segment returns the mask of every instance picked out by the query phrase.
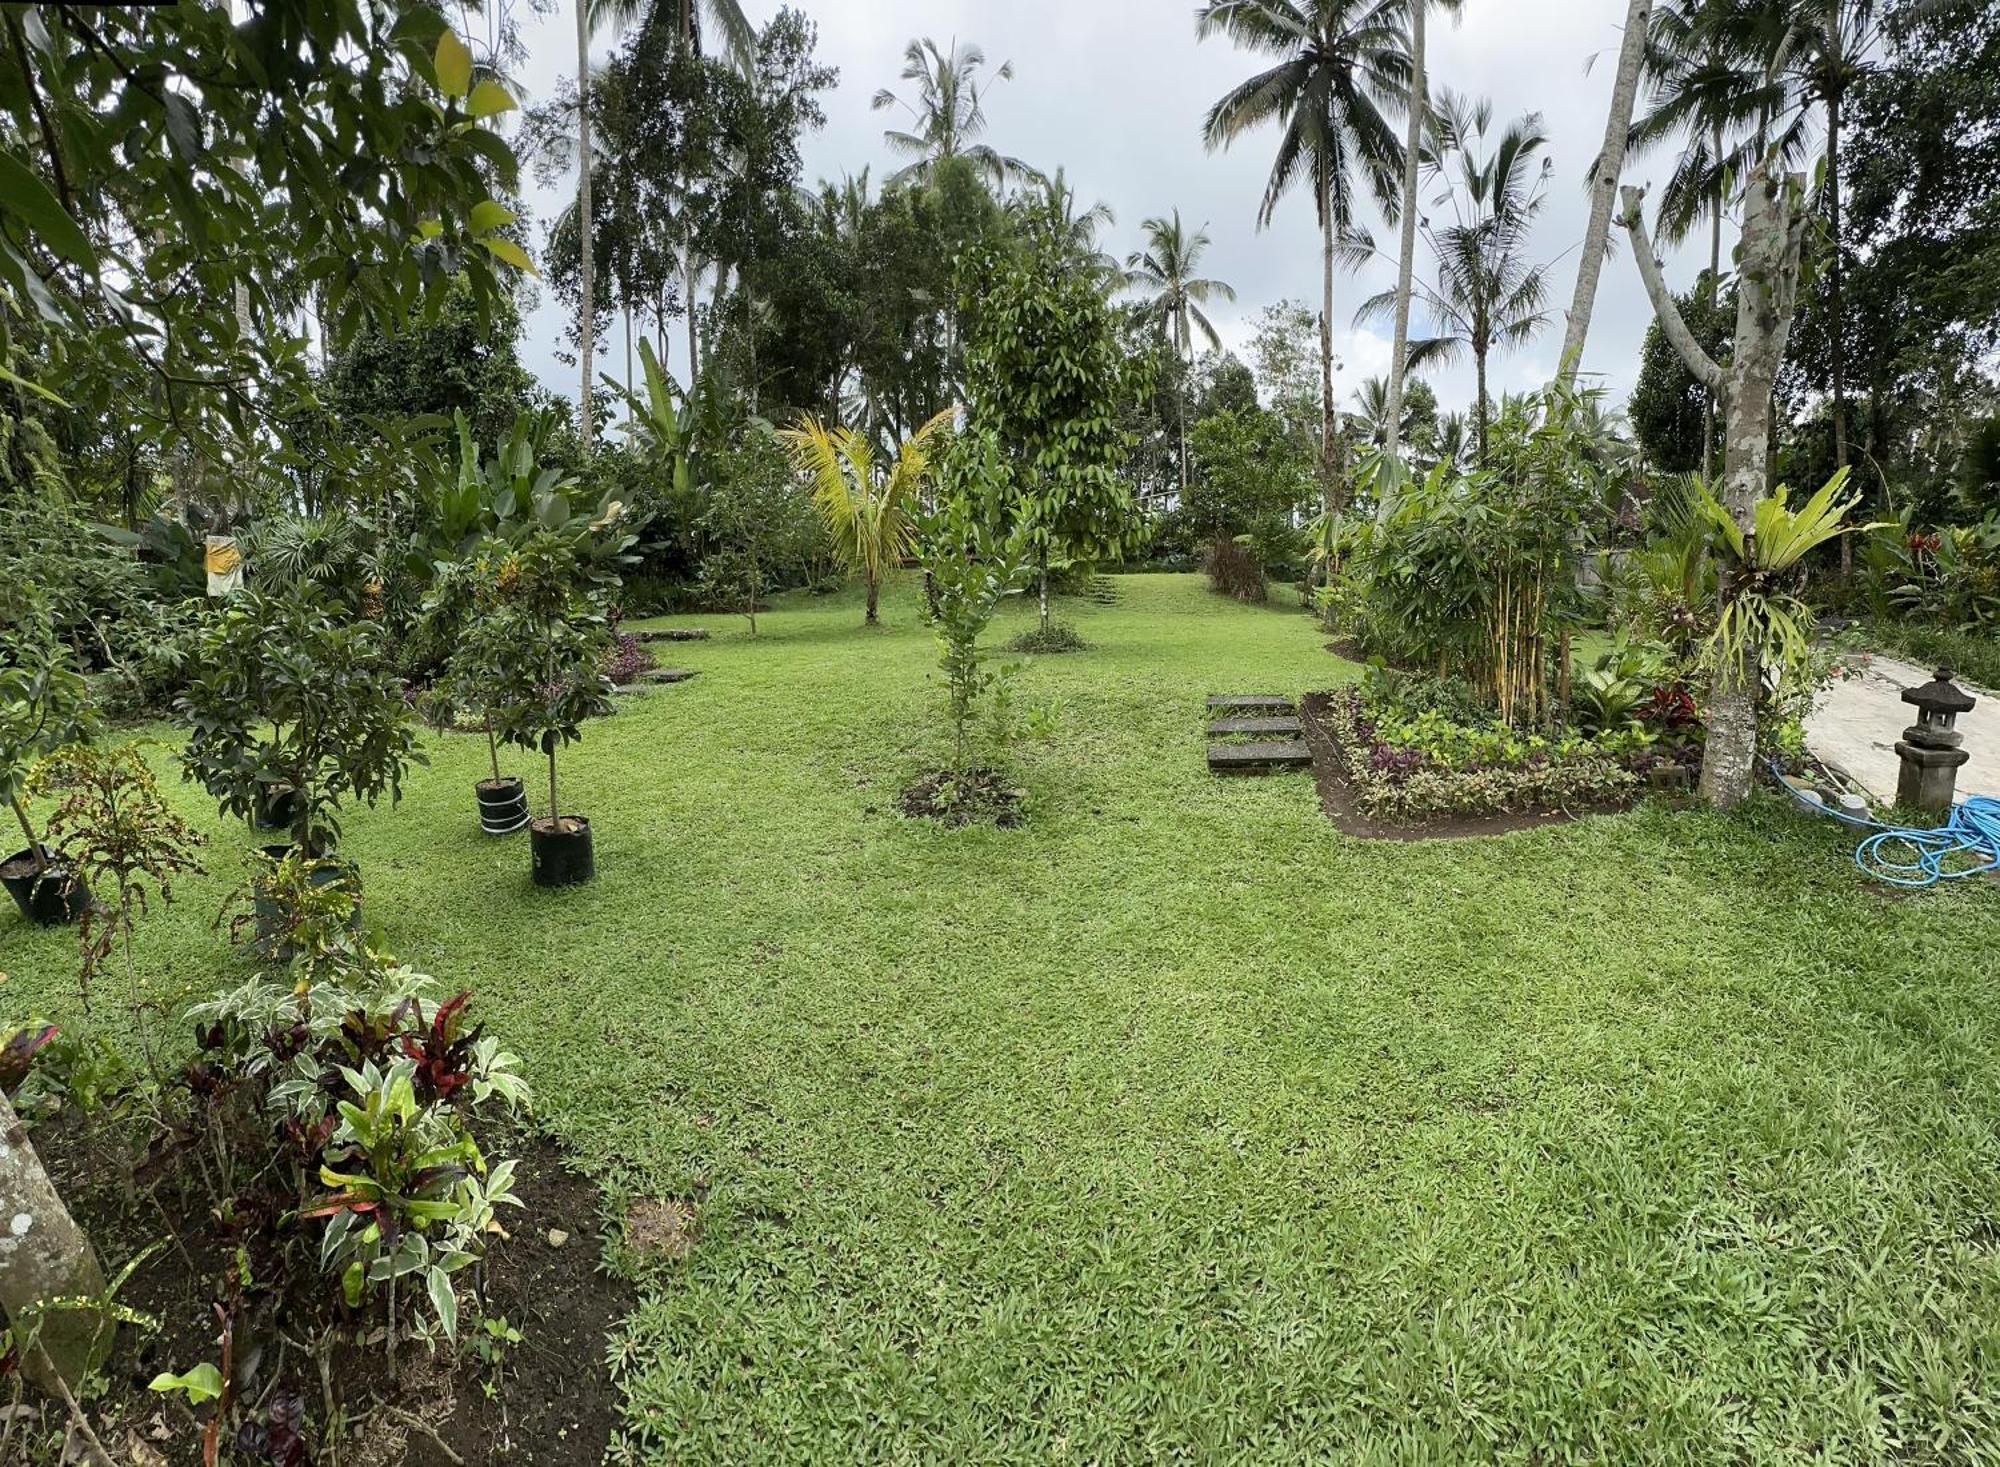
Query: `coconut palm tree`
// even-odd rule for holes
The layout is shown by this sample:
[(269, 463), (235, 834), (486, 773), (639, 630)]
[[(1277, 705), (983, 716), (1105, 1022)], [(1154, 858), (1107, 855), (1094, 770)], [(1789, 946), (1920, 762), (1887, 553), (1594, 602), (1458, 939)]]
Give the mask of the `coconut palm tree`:
[[(1476, 395), (1473, 408), (1477, 462), (1486, 463), (1489, 419), (1488, 360), (1493, 351), (1524, 344), (1549, 323), (1545, 303), (1548, 266), (1531, 263), (1527, 255), (1532, 225), (1543, 206), (1552, 164), (1541, 153), (1547, 141), (1539, 114), (1530, 114), (1509, 124), (1488, 156), (1478, 152), (1492, 124), (1491, 102), (1470, 103), (1444, 92), (1433, 120), (1431, 150), (1442, 168), (1448, 158), (1457, 160), (1455, 187), (1448, 193), (1454, 221), (1440, 229), (1423, 228), (1435, 258), (1435, 279), (1416, 288), (1435, 325), (1436, 335), (1409, 344), (1411, 365), (1443, 362), (1469, 350), (1476, 366)], [(1365, 301), (1356, 320), (1378, 319), (1396, 308), (1393, 289)]]
[(1039, 174), (1019, 159), (1001, 154), (978, 140), (986, 131), (985, 92), (991, 82), (1013, 79), (1012, 61), (1003, 62), (984, 83), (979, 74), (988, 64), (983, 49), (974, 43), (953, 41), (948, 52), (927, 36), (908, 42), (901, 78), (915, 84), (913, 96), (907, 99), (886, 88), (877, 92), (871, 103), (875, 110), (901, 106), (911, 117), (910, 129), (884, 131), (890, 149), (913, 160), (887, 180), (889, 187), (913, 178), (927, 178), (939, 163), (956, 156), (968, 159), (996, 186), (1011, 178), (1039, 178)]
[[(1462, 10), (1463, 0), (1409, 0), (1410, 102), (1407, 109), (1404, 159), (1396, 222), (1399, 227), (1398, 279), (1391, 361), (1385, 392), (1383, 419), (1386, 434), (1383, 444), (1385, 455), (1392, 458), (1399, 454), (1417, 227), (1417, 198), (1423, 139), (1429, 112), (1427, 65), (1427, 12), (1434, 6), (1456, 17)], [(1383, 495), (1377, 519), (1386, 518), (1392, 503), (1391, 496)]]
[[(746, 68), (755, 49), (755, 33), (741, 9), (740, 0), (574, 0), (577, 42), (578, 194), (576, 212), (580, 249), (580, 434), (587, 451), (593, 436), (591, 397), (595, 352), (594, 246), (592, 236), (592, 157), (589, 46), (593, 34), (604, 29), (620, 31), (640, 20), (660, 19), (672, 24), (683, 45), (698, 51), (701, 44), (699, 16), (706, 15), (722, 33), (729, 51)], [(694, 304), (691, 297), (687, 303), (691, 318)]]
[(813, 499), (831, 536), (837, 559), (864, 578), (866, 589), (865, 624), (877, 625), (879, 592), (885, 574), (911, 550), (915, 535), (913, 512), (941, 441), (949, 434), (954, 410), (948, 408), (928, 421), (898, 447), (886, 471), (878, 471), (876, 451), (867, 434), (806, 414), (795, 428), (779, 432), (799, 469), (811, 482)]
[(1037, 179), (1030, 189), (1009, 202), (1018, 219), (1037, 207), (1076, 266), (1096, 279), (1108, 292), (1122, 282), (1123, 274), (1116, 259), (1099, 247), (1099, 233), (1117, 222), (1110, 206), (1101, 200), (1081, 210), (1075, 190), (1066, 178), (1064, 169), (1059, 167), (1053, 175)]
[(1204, 123), (1204, 138), (1210, 148), (1229, 146), (1245, 134), (1270, 122), (1280, 127), (1279, 144), (1259, 210), (1259, 227), (1267, 227), (1281, 198), (1302, 181), (1310, 183), (1322, 236), (1321, 386), (1323, 495), (1329, 510), (1344, 507), (1332, 343), (1335, 267), (1353, 240), (1357, 175), (1379, 203), (1393, 199), (1403, 167), (1402, 146), (1382, 109), (1408, 99), (1409, 59), (1402, 21), (1403, 0), (1210, 0), (1197, 15), (1197, 36), (1224, 35), (1243, 49), (1277, 58), (1274, 64), (1237, 86), (1213, 105)]
[[(1149, 247), (1129, 255), (1125, 283), (1144, 294), (1139, 310), (1156, 323), (1182, 361), (1193, 364), (1193, 334), (1197, 329), (1212, 349), (1220, 349), (1220, 336), (1201, 307), (1212, 300), (1235, 301), (1237, 291), (1225, 281), (1197, 276), (1201, 259), (1211, 241), (1205, 228), (1187, 233), (1177, 207), (1170, 217), (1148, 218), (1143, 225)], [(1184, 496), (1189, 480), (1186, 410), (1186, 393), (1180, 394), (1180, 471)]]

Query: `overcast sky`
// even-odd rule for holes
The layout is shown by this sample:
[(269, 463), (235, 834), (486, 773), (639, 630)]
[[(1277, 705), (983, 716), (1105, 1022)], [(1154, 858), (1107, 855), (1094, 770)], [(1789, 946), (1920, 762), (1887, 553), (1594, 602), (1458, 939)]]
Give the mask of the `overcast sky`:
[[(1304, 193), (1286, 198), (1268, 230), (1255, 224), (1275, 135), (1249, 134), (1230, 151), (1210, 154), (1199, 136), (1202, 117), (1215, 98), (1266, 62), (1217, 39), (1198, 43), (1187, 0), (793, 0), (818, 26), (818, 55), (841, 73), (838, 88), (824, 98), (828, 125), (803, 145), (808, 182), (871, 169), (877, 181), (892, 167), (881, 134), (896, 118), (869, 106), (879, 87), (906, 88), (899, 78), (903, 45), (917, 36), (977, 41), (994, 64), (1011, 59), (1017, 75), (990, 91), (988, 142), (1047, 171), (1063, 165), (1082, 205), (1102, 199), (1117, 215), (1106, 244), (1120, 259), (1142, 243), (1141, 220), (1179, 208), (1188, 226), (1205, 225), (1212, 238), (1205, 273), (1235, 285), (1239, 299), (1212, 312), (1226, 345), (1241, 349), (1262, 306), (1289, 296), (1318, 307), (1318, 242), (1311, 201)], [(1549, 328), (1532, 346), (1490, 365), (1495, 393), (1545, 383), (1554, 372), (1587, 209), (1582, 176), (1601, 139), (1626, 0), (1466, 0), (1460, 23), (1433, 18), (1429, 50), (1433, 85), (1493, 99), (1498, 124), (1531, 110), (1542, 113), (1555, 170), (1536, 234), (1536, 257), (1553, 261)], [(1586, 373), (1599, 374), (1621, 407), (1630, 390), (1649, 313), (1629, 252), (1620, 247), (1606, 265), (1584, 363)], [(1343, 400), (1363, 378), (1386, 370), (1388, 332), (1353, 328), (1354, 306), (1394, 282), (1393, 262), (1380, 262), (1336, 283), (1335, 321)], [(529, 60), (518, 75), (535, 101), (575, 67), (574, 14), (566, 0), (555, 13), (529, 21)], [(523, 360), (551, 388), (574, 396), (577, 377), (554, 356), (564, 323), (550, 298), (527, 321)], [(1470, 362), (1431, 375), (1447, 410), (1471, 402)], [(1672, 163), (1664, 153), (1627, 163), (1626, 181), (1664, 181)], [(1700, 246), (1669, 262), (1669, 280), (1690, 283), (1706, 250)], [(565, 199), (545, 191), (532, 196), (538, 220), (551, 219)], [(759, 25), (779, 8), (774, 0), (745, 0), (746, 14)], [(1379, 218), (1363, 217), (1392, 255), (1396, 241)], [(613, 375), (622, 370), (622, 353), (599, 361)], [(596, 45), (600, 58), (614, 48), (608, 37)]]

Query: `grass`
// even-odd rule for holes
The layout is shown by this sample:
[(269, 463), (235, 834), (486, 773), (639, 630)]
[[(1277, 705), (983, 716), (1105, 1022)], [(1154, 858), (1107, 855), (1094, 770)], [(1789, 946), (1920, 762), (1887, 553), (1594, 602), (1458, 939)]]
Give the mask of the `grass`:
[(1988, 688), (2000, 687), (2000, 640), (1991, 635), (1926, 624), (1920, 621), (1878, 618), (1865, 621), (1841, 635), (1841, 644), (1863, 650), (1880, 650), (1927, 667), (1951, 666), (1962, 680)]
[[(436, 739), (401, 808), (355, 813), (346, 840), (395, 948), (448, 983), (474, 985), (485, 1021), (526, 1057), (545, 1120), (610, 1192), (697, 1198), (700, 1240), (689, 1258), (656, 1275), (612, 1351), (628, 1393), (626, 1455), (648, 1461), (1985, 1462), (2000, 1450), (2000, 905), (1985, 884), (1911, 898), (1878, 891), (1852, 868), (1849, 836), (1766, 801), (1736, 818), (1651, 810), (1465, 843), (1356, 842), (1332, 831), (1303, 776), (1219, 782), (1203, 768), (1202, 697), (1212, 691), (1300, 691), (1348, 676), (1306, 616), (1212, 598), (1194, 577), (1125, 577), (1117, 606), (1063, 606), (1094, 651), (1027, 662), (1017, 697), (1063, 701), (1061, 733), (1009, 756), (1032, 809), (1026, 829), (944, 831), (894, 814), (895, 791), (942, 751), (932, 650), (907, 584), (886, 599), (883, 630), (863, 630), (858, 600), (795, 601), (672, 654), (702, 676), (633, 702), (565, 762), (566, 802), (594, 819), (600, 879), (566, 894), (531, 890), (523, 844), (479, 837), (471, 798), (484, 743)], [(158, 988), (208, 992), (238, 969), (206, 924), (248, 842), (183, 791), (215, 836), (214, 868), (140, 939)], [(71, 1016), (67, 939), (0, 920), (4, 1009)], [(1033, 615), (1017, 604), (993, 631), (998, 646)]]

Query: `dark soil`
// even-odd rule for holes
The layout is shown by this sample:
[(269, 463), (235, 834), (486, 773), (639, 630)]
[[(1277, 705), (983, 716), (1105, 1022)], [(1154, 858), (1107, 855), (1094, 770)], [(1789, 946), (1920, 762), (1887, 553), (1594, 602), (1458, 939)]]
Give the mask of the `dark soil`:
[(1024, 792), (1015, 787), (994, 769), (981, 767), (958, 773), (948, 770), (932, 771), (905, 788), (898, 797), (898, 805), (905, 815), (933, 819), (953, 829), (971, 824), (991, 824), (1003, 829), (1016, 829), (1024, 823)]
[(1367, 666), (1371, 655), (1354, 639), (1342, 637), (1324, 643), (1326, 651), (1358, 665)]
[[(257, 1401), (302, 1398), (308, 1462), (356, 1467), (448, 1467), (454, 1457), (466, 1464), (518, 1462), (543, 1467), (597, 1467), (618, 1416), (619, 1393), (605, 1369), (607, 1338), (636, 1303), (632, 1285), (600, 1272), (599, 1192), (593, 1183), (567, 1167), (557, 1146), (539, 1135), (495, 1137), (488, 1151), (517, 1159), (515, 1188), (526, 1209), (502, 1211), (512, 1235), (493, 1239), (483, 1265), (484, 1318), (502, 1319), (524, 1337), (493, 1366), (468, 1348), (484, 1330), (470, 1309), (461, 1321), (460, 1350), (404, 1343), (392, 1381), (381, 1342), (343, 1338), (333, 1347), (327, 1387), (299, 1342), (236, 1340), (236, 1366)], [(91, 1129), (56, 1121), (37, 1133), (45, 1159), (70, 1198), (79, 1222), (96, 1242), (109, 1273), (152, 1248), (118, 1294), (119, 1302), (160, 1322), (157, 1331), (125, 1326), (106, 1372), (108, 1387), (88, 1408), (97, 1431), (118, 1462), (199, 1464), (202, 1432), (212, 1406), (190, 1409), (147, 1388), (153, 1376), (220, 1360), (215, 1284), (232, 1261), (231, 1245), (195, 1209), (207, 1205), (201, 1187), (155, 1186), (155, 1197), (128, 1205), (112, 1159), (95, 1151)], [(337, 1445), (328, 1441), (328, 1389), (340, 1399), (344, 1420)], [(269, 1460), (226, 1438), (223, 1464)], [(58, 1430), (63, 1412), (44, 1407), (42, 1421)]]
[(589, 821), (582, 817), (562, 817), (554, 822), (546, 818), (536, 818), (531, 823), (531, 827), (535, 832), (545, 835), (561, 834), (572, 835), (587, 829)]
[[(16, 880), (33, 877), (37, 869), (32, 853), (24, 851), (0, 863), (0, 877), (10, 880)], [(62, 868), (51, 862), (50, 871), (51, 875), (60, 874)]]
[(1350, 790), (1344, 758), (1331, 731), (1324, 721), (1331, 694), (1307, 693), (1299, 702), (1306, 740), (1313, 747), (1315, 780), (1323, 809), (1330, 821), (1344, 834), (1360, 838), (1404, 841), (1462, 838), (1501, 834), (1569, 822), (1580, 815), (1623, 808), (1614, 804), (1581, 811), (1566, 810), (1513, 812), (1464, 816), (1439, 816), (1408, 824), (1393, 824), (1371, 820), (1359, 811)]

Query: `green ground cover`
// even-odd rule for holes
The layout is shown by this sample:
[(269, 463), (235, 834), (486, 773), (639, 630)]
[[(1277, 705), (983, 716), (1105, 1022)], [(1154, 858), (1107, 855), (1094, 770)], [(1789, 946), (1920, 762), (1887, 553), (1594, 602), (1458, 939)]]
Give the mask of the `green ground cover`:
[[(345, 841), (393, 947), (446, 984), (474, 986), (486, 1022), (523, 1056), (546, 1122), (609, 1192), (699, 1199), (692, 1256), (656, 1273), (612, 1353), (629, 1392), (627, 1453), (650, 1461), (1335, 1460), (1371, 1462), (1987, 1462), (2000, 1452), (2000, 915), (1990, 886), (1903, 898), (1867, 885), (1841, 832), (1764, 800), (1736, 818), (1655, 809), (1464, 843), (1357, 842), (1333, 832), (1305, 776), (1218, 782), (1203, 767), (1203, 694), (1303, 690), (1349, 677), (1306, 616), (1211, 598), (1193, 576), (1120, 577), (1118, 605), (1064, 605), (1095, 650), (1025, 663), (1018, 698), (1062, 703), (1059, 734), (1011, 753), (1032, 812), (1025, 829), (944, 831), (895, 814), (896, 789), (943, 750), (933, 649), (907, 583), (885, 599), (885, 630), (864, 631), (857, 597), (784, 602), (747, 639), (740, 619), (705, 617), (714, 639), (660, 650), (702, 676), (631, 702), (564, 760), (565, 805), (593, 817), (600, 879), (561, 894), (531, 889), (522, 844), (479, 837), (471, 803), (484, 741), (436, 737), (400, 808), (353, 814)], [(243, 968), (208, 924), (251, 839), (178, 784), (176, 801), (214, 835), (212, 868), (140, 935), (155, 997), (211, 992)], [(0, 919), (4, 1010), (72, 1016), (69, 935), (34, 931)], [(997, 645), (1029, 623), (1018, 604), (994, 628)]]

